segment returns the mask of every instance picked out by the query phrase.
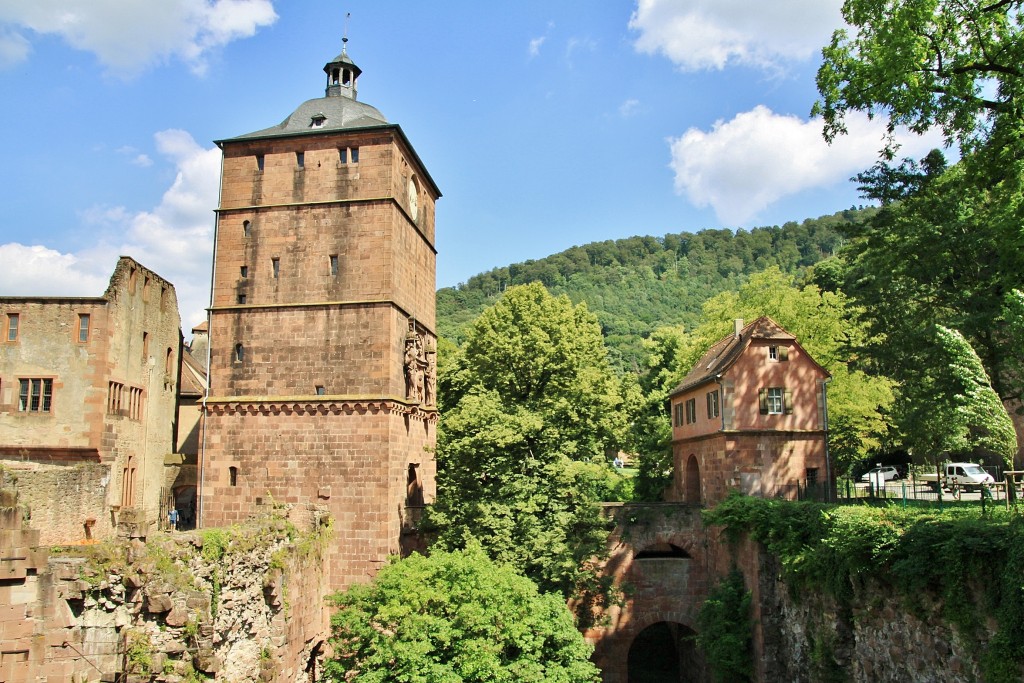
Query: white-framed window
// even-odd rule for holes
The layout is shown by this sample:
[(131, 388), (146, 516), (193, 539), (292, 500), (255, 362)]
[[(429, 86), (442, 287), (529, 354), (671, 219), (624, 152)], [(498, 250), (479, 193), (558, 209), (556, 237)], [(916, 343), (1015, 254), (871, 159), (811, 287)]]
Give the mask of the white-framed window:
[(791, 414), (793, 410), (792, 391), (783, 387), (770, 387), (762, 388), (759, 393), (760, 413), (766, 415)]
[(695, 397), (687, 400), (685, 405), (686, 419), (686, 424), (692, 424), (696, 422), (696, 402)]
[(718, 389), (713, 391), (708, 392), (706, 396), (707, 400), (707, 412), (709, 420), (719, 417), (720, 413), (720, 402)]

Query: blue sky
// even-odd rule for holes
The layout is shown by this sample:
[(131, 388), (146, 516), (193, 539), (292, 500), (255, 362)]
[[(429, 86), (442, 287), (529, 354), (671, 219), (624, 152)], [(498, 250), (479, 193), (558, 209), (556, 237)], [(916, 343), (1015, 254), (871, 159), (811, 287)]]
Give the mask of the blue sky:
[[(348, 53), (363, 70), (358, 96), (403, 128), (444, 195), (437, 207), (438, 287), (455, 285), (482, 271), (594, 241), (711, 228), (748, 228), (819, 216), (862, 203), (848, 178), (874, 163), (885, 123), (852, 116), (849, 136), (829, 147), (821, 140), (820, 123), (809, 118), (821, 48), (841, 22), (837, 0), (644, 0), (481, 2), (270, 0), (35, 0), (0, 0), (0, 147), (0, 201), (4, 208), (0, 247), (0, 295), (100, 295), (120, 253), (130, 255), (176, 284), (186, 334), (207, 306), (220, 154), (212, 142), (278, 124), (304, 100), (324, 95), (323, 65), (340, 52), (348, 12)], [(907, 138), (902, 152), (918, 158), (940, 141)]]

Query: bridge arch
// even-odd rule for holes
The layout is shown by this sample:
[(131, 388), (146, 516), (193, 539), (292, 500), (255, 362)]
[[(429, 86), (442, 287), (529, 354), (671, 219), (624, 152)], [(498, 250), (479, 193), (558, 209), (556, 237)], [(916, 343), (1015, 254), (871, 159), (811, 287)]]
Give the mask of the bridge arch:
[[(645, 651), (661, 654), (663, 664), (670, 660), (676, 663), (663, 667), (669, 678), (653, 678), (649, 680), (704, 680), (705, 670), (694, 649), (678, 638), (694, 634), (697, 614), (706, 597), (709, 571), (708, 542), (700, 518), (700, 510), (697, 506), (664, 503), (622, 506), (614, 511), (617, 524), (611, 540), (611, 556), (605, 566), (605, 572), (623, 592), (624, 603), (608, 607), (601, 625), (587, 631), (587, 637), (596, 646), (594, 660), (602, 670), (603, 683), (624, 683), (649, 679), (636, 671)], [(629, 661), (633, 657), (634, 673), (631, 679)]]
[(693, 640), (697, 633), (687, 625), (669, 621), (659, 621), (651, 624), (637, 633), (630, 644), (627, 659), (627, 680), (631, 683), (681, 683), (685, 681), (700, 681), (704, 679), (705, 664)]

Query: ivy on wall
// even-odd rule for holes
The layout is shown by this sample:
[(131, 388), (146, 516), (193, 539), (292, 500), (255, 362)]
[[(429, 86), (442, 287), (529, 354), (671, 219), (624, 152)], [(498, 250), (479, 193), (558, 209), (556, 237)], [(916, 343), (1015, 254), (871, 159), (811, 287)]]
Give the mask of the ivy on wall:
[[(870, 588), (898, 595), (904, 608), (923, 617), (928, 604), (939, 605), (941, 617), (953, 625), (961, 637), (977, 644), (983, 677), (988, 682), (1019, 681), (1024, 663), (1024, 518), (1015, 512), (994, 511), (981, 518), (976, 507), (948, 507), (943, 511), (862, 506), (831, 506), (823, 504), (760, 499), (735, 494), (704, 514), (705, 524), (723, 527), (726, 537), (734, 541), (747, 534), (779, 559), (783, 578), (794, 595), (818, 590), (834, 597), (842, 608), (853, 606), (855, 597)], [(994, 618), (996, 631), (987, 642), (982, 636), (985, 623)]]
[(746, 589), (742, 574), (735, 567), (721, 582), (712, 589), (707, 600), (703, 604), (697, 618), (698, 634), (695, 642), (703, 652), (716, 683), (741, 683), (752, 680), (753, 666), (752, 633), (753, 625), (751, 610), (752, 594)]

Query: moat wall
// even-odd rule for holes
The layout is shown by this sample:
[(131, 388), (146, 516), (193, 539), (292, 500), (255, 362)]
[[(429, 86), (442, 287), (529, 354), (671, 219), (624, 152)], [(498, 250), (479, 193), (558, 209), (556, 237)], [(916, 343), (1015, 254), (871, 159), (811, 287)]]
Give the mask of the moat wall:
[[(699, 633), (698, 614), (709, 593), (735, 567), (741, 572), (752, 597), (752, 664), (754, 681), (808, 683), (842, 681), (850, 683), (899, 682), (964, 683), (983, 680), (981, 659), (998, 628), (994, 618), (984, 618), (970, 637), (964, 637), (943, 614), (945, 604), (939, 595), (921, 594), (912, 610), (891, 588), (870, 579), (853, 588), (854, 598), (844, 605), (822, 591), (789, 588), (778, 560), (748, 536), (729, 543), (721, 528), (703, 526), (700, 508), (654, 504), (614, 506), (610, 511), (618, 522), (612, 540), (612, 553), (606, 569), (622, 591), (622, 604), (608, 608), (604, 620), (585, 634), (595, 646), (595, 660), (601, 668), (603, 683), (626, 683), (630, 680), (628, 663), (631, 646), (644, 629), (663, 622), (683, 633)], [(677, 646), (687, 666), (686, 680), (711, 681), (711, 672), (699, 657), (686, 653), (693, 646), (681, 641)]]

